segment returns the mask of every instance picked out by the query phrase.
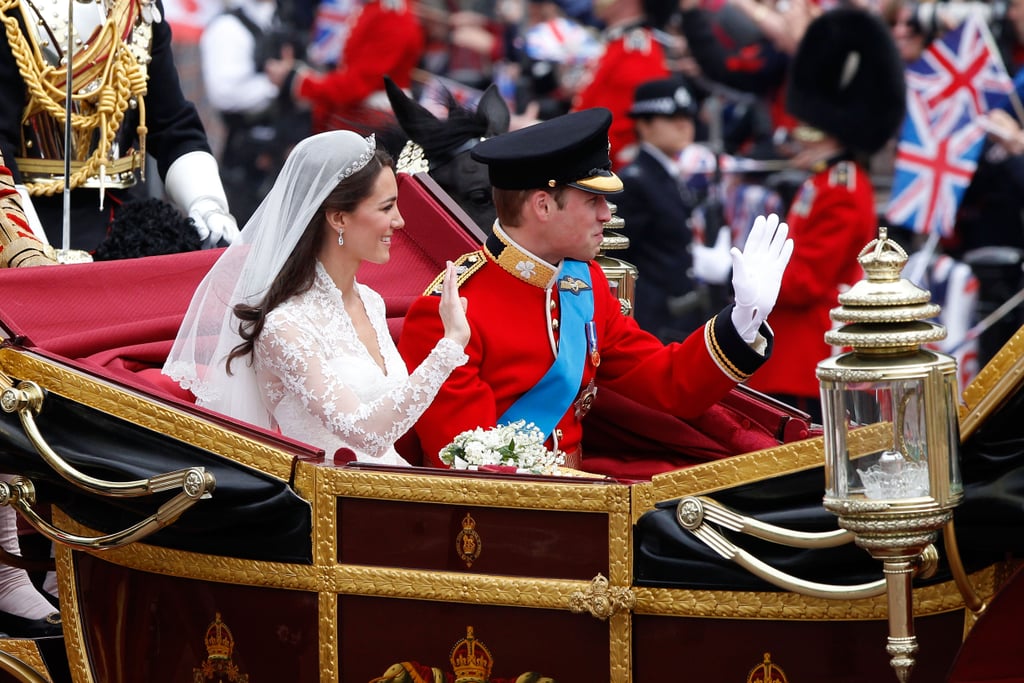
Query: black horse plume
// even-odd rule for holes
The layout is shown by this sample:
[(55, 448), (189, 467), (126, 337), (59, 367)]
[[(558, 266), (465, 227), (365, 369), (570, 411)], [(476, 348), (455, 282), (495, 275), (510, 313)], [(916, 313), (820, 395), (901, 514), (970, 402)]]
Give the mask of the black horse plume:
[(449, 161), (461, 151), (468, 141), (492, 136), (509, 131), (510, 111), (495, 85), (488, 86), (474, 111), (458, 104), (449, 91), (444, 91), (447, 100), (448, 118), (442, 120), (410, 97), (389, 78), (385, 76), (385, 89), (398, 123), (411, 140), (421, 146), (427, 159), (435, 166)]
[(448, 117), (442, 120), (407, 95), (385, 76), (385, 88), (398, 124), (411, 141), (420, 147), (430, 175), (482, 230), (488, 230), (496, 217), (486, 166), (472, 159), (469, 152), (481, 139), (507, 132), (510, 124), (510, 111), (495, 85), (488, 86), (474, 111), (459, 105), (449, 91), (445, 91)]

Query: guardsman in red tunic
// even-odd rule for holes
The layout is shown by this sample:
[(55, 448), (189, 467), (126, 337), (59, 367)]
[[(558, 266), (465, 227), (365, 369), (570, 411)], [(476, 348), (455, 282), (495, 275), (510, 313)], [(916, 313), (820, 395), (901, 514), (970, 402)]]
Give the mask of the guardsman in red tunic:
[(350, 17), (351, 26), (343, 51), (334, 69), (326, 73), (319, 73), (292, 60), (269, 60), (265, 67), (273, 82), (290, 90), (296, 99), (311, 103), (313, 132), (340, 129), (354, 129), (366, 134), (391, 124), (390, 107), (383, 85), (383, 76), (389, 76), (401, 88), (411, 87), (412, 73), (422, 56), (425, 48), (425, 34), (416, 16), (406, 0), (369, 0)]
[[(453, 372), (415, 428), (427, 463), (439, 466), (438, 452), (462, 431), (522, 420), (536, 424), (549, 437), (548, 445), (566, 452), (568, 465), (587, 469), (586, 453), (581, 453), (582, 422), (598, 390), (605, 386), (642, 404), (685, 418), (698, 416), (756, 370), (771, 352), (772, 334), (766, 322), (793, 245), (777, 218), (758, 218), (744, 251), (734, 252), (736, 305), (727, 308), (682, 342), (665, 345), (624, 314), (595, 258), (603, 238), (603, 224), (611, 218), (605, 195), (620, 191), (622, 183), (609, 169), (608, 132), (612, 114), (603, 108), (573, 113), (481, 142), (471, 154), (487, 166), (499, 217), (484, 248), (459, 258), (460, 294), (468, 299), (467, 315), (472, 329), (467, 364)], [(443, 332), (437, 321), (439, 283), (413, 303), (406, 317), (398, 348), (408, 364), (416, 367)]]
[(659, 41), (658, 34), (649, 25), (639, 0), (612, 0), (596, 4), (595, 9), (608, 27), (604, 34), (605, 50), (592, 67), (585, 84), (574, 99), (573, 108), (579, 110), (601, 107), (609, 109), (613, 117), (609, 134), (613, 169), (618, 170), (630, 162), (635, 154), (637, 142), (632, 120), (628, 116), (635, 90), (641, 83), (670, 76), (665, 45)]
[(794, 132), (804, 149), (793, 161), (814, 173), (800, 188), (786, 217), (795, 246), (772, 317), (772, 326), (779, 342), (778, 350), (748, 384), (753, 388), (775, 396), (809, 412), (816, 422), (821, 422), (819, 388), (815, 372), (817, 363), (833, 351), (823, 338), (830, 325), (829, 311), (838, 304), (837, 294), (863, 277), (856, 256), (877, 235), (878, 223), (871, 182), (863, 159), (880, 149), (896, 131), (903, 117), (905, 92), (902, 64), (888, 29), (875, 16), (858, 9), (837, 9), (825, 13), (810, 25), (793, 60), (786, 108), (801, 124)]

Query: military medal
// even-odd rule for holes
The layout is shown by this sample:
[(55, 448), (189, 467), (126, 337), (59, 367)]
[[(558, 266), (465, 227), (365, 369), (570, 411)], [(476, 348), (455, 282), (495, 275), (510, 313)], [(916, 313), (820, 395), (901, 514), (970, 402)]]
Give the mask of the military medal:
[(600, 365), (601, 359), (598, 347), (598, 342), (595, 322), (592, 320), (587, 322), (585, 328), (589, 355), (592, 365), (596, 368)]
[(574, 404), (575, 410), (575, 416), (577, 420), (582, 420), (591, 409), (597, 392), (597, 386), (592, 378), (587, 385), (581, 390)]

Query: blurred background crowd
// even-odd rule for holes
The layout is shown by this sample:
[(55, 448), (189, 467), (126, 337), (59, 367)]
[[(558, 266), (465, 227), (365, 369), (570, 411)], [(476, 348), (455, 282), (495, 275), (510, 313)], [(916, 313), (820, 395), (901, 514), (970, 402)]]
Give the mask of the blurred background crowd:
[[(174, 51), (185, 94), (197, 104), (219, 161), (232, 212), (241, 227), (269, 186), (291, 144), (308, 133), (337, 127), (375, 133), (398, 156), (407, 137), (397, 126), (382, 78), (387, 75), (413, 100), (442, 119), (454, 106), (472, 110), (487, 88), (496, 89), (509, 108), (512, 129), (576, 109), (603, 105), (613, 111), (612, 156), (627, 185), (618, 210), (634, 243), (625, 257), (640, 266), (637, 319), (665, 341), (682, 337), (704, 316), (716, 282), (725, 282), (727, 244), (741, 241), (754, 215), (767, 211), (787, 215), (816, 168), (800, 161), (800, 121), (785, 103), (791, 63), (810, 21), (849, 3), (833, 0), (261, 0), (166, 0), (165, 10), (175, 31)], [(917, 149), (903, 147), (922, 132), (900, 128), (879, 149), (859, 150), (857, 160), (869, 173), (877, 220), (912, 254), (912, 274), (947, 304), (948, 347), (961, 361), (966, 381), (1023, 322), (1019, 298), (1024, 230), (1024, 138), (1016, 75), (1024, 58), (1024, 1), (914, 3), (907, 0), (854, 0), (854, 4), (880, 18), (897, 47), (909, 93), (926, 78), (968, 79), (982, 104), (952, 129), (974, 131), (949, 158), (933, 146), (924, 169), (913, 166)], [(673, 193), (651, 193), (651, 176), (642, 172), (645, 148), (674, 176)], [(685, 101), (661, 114), (634, 110), (642, 85), (650, 101), (679, 92)], [(947, 50), (964, 63), (946, 75), (933, 73)], [(869, 87), (852, 95), (863, 100), (884, 99), (885, 94)], [(950, 85), (928, 95), (937, 101), (959, 97)], [(972, 59), (1006, 75), (980, 74)], [(967, 24), (985, 49), (968, 46)], [(673, 273), (673, 284), (660, 285), (661, 273)], [(953, 142), (958, 138), (948, 130), (940, 137)]]

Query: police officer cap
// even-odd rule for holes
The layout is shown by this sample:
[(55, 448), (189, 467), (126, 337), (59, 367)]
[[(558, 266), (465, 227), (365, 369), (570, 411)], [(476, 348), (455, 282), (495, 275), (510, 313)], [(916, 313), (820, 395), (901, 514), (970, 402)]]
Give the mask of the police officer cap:
[(610, 111), (603, 108), (594, 108), (564, 115), (515, 131), (490, 138), (481, 142), (471, 150), (471, 157), (488, 166), (490, 182), (495, 188), (513, 190), (554, 188), (560, 185), (569, 185), (592, 193), (611, 194), (622, 190), (622, 182), (610, 169), (608, 132), (612, 119)]
[(686, 116), (692, 118), (696, 115), (697, 109), (696, 101), (682, 80), (677, 78), (668, 78), (648, 81), (640, 84), (635, 90), (633, 102), (628, 114), (632, 118), (660, 116), (672, 117), (677, 116)]

